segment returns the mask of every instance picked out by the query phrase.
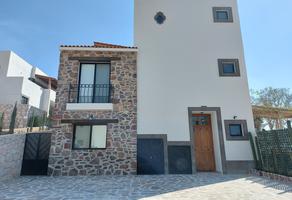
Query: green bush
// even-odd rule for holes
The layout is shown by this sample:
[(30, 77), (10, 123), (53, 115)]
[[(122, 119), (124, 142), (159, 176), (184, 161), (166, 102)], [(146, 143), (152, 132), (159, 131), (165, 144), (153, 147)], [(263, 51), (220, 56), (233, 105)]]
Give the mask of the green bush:
[(17, 102), (16, 102), (12, 113), (10, 122), (9, 131), (10, 134), (14, 133), (15, 126), (17, 113)]
[(4, 113), (0, 113), (0, 132), (2, 132), (3, 126)]

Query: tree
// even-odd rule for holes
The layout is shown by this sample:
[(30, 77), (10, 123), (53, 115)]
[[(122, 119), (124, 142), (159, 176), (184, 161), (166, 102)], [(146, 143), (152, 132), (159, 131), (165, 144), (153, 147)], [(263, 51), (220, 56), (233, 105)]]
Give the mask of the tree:
[(0, 134), (2, 131), (3, 125), (4, 113), (5, 112), (1, 113), (0, 114)]
[(14, 133), (15, 126), (17, 113), (17, 102), (16, 102), (12, 113), (11, 116), (10, 124), (9, 129), (9, 133), (12, 134)]
[[(269, 108), (288, 108), (288, 109), (292, 108), (292, 94), (288, 88), (276, 88), (269, 87), (259, 90), (251, 90), (251, 95), (252, 103), (253, 105), (262, 106)], [(281, 116), (277, 118), (272, 117), (263, 119), (262, 120), (267, 122), (267, 124), (271, 130), (275, 128), (276, 127), (277, 129), (282, 128), (284, 127), (285, 121)], [(257, 124), (258, 122), (259, 118), (258, 120), (257, 118)]]

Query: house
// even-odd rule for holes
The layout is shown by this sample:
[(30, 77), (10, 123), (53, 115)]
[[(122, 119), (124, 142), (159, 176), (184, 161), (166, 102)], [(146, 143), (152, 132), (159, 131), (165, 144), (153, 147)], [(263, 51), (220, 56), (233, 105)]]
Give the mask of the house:
[(42, 116), (49, 113), (49, 108), (55, 102), (56, 79), (50, 77), (38, 68), (31, 65), (12, 51), (0, 51), (0, 94), (1, 92), (0, 101), (0, 113), (4, 113), (4, 129), (9, 127), (10, 119), (11, 114), (15, 104), (17, 101), (17, 113), (16, 128), (25, 128), (29, 117), (33, 112), (35, 116), (36, 115)]
[(55, 130), (52, 136), (52, 143), (49, 164), (49, 174), (54, 175), (140, 174), (176, 174), (181, 173), (190, 174), (199, 171), (215, 171), (223, 173), (239, 173), (246, 172), (254, 166), (248, 132), (255, 133), (247, 78), (237, 5), (235, 0), (223, 0), (219, 1), (207, 0), (184, 0), (179, 2), (175, 0), (135, 0), (135, 47), (128, 47), (97, 42), (89, 46), (60, 46), (61, 53), (57, 97), (55, 111)]

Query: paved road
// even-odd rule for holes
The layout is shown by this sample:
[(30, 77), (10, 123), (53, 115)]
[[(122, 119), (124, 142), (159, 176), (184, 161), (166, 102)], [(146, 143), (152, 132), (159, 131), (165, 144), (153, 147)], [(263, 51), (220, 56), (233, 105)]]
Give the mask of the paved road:
[(130, 199), (143, 199), (147, 200), (158, 199), (175, 199), (210, 200), (214, 199), (219, 200), (238, 200), (242, 199), (247, 200), (292, 200), (292, 185), (287, 185), (277, 182), (257, 177), (249, 176), (249, 177), (237, 175), (223, 175), (211, 173), (200, 173), (196, 175), (176, 175), (154, 176), (107, 176), (85, 177), (22, 177), (15, 179), (0, 182), (0, 200), (60, 200), (58, 199), (67, 200), (76, 199), (80, 200), (111, 199), (117, 200)]

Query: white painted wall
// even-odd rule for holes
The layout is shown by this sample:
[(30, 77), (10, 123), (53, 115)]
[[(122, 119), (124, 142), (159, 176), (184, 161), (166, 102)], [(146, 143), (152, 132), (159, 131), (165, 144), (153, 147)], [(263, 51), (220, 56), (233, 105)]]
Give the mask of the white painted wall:
[[(222, 112), (222, 125), (224, 119), (233, 119), (233, 116), (238, 116), (238, 119), (246, 119), (249, 131), (254, 132), (254, 128), (244, 56), (239, 19), (236, 0), (222, 0), (218, 1), (210, 0), (135, 0), (135, 46), (139, 47), (138, 58), (138, 134), (168, 134), (168, 141), (189, 141), (190, 139), (187, 108), (204, 106), (213, 107), (220, 107)], [(226, 141), (224, 129), (225, 148), (227, 160), (252, 160), (252, 155), (248, 141)], [(217, 58), (239, 58), (241, 77), (219, 77)], [(234, 23), (214, 23), (212, 10), (214, 6), (233, 7)], [(154, 20), (154, 15), (161, 10), (167, 18), (163, 25), (158, 25)]]
[[(29, 98), (29, 105), (39, 108), (46, 111), (47, 105), (45, 105), (48, 100), (44, 98), (48, 96), (52, 102), (55, 101), (55, 92), (50, 90), (50, 95), (46, 95), (46, 90), (29, 80), (31, 76), (32, 71), (34, 67), (28, 63), (12, 51), (0, 51), (0, 66), (1, 64), (0, 73), (0, 90), (1, 94), (0, 99), (0, 103), (5, 104), (9, 104), (21, 101), (21, 96), (25, 96)], [(44, 72), (37, 68), (36, 69), (36, 74), (47, 76)]]

